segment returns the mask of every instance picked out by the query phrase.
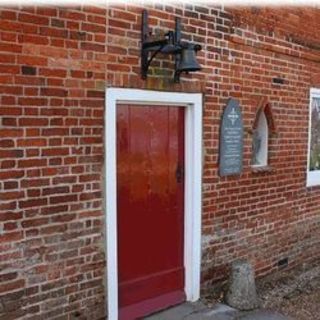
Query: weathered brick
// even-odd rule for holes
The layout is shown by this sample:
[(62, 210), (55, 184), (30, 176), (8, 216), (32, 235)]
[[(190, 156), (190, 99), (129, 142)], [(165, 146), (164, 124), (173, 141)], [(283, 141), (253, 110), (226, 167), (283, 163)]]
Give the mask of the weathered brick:
[(82, 26), (82, 30), (90, 32), (105, 33), (106, 31), (106, 27), (105, 25), (101, 25), (90, 23), (83, 23)]
[(77, 201), (78, 198), (77, 195), (63, 195), (65, 196), (60, 196), (50, 197), (50, 204), (67, 203)]
[(18, 137), (23, 135), (23, 130), (21, 129), (0, 129), (0, 136), (3, 137)]
[(13, 189), (17, 189), (19, 185), (17, 181), (5, 181), (3, 184), (5, 190)]
[(4, 282), (16, 279), (18, 275), (18, 273), (16, 272), (11, 272), (9, 273), (1, 274), (0, 277), (0, 282)]
[(23, 150), (10, 150), (6, 149), (8, 150), (0, 150), (0, 158), (4, 159), (5, 158), (19, 158), (23, 157)]
[(69, 148), (52, 148), (48, 149), (43, 149), (42, 152), (42, 156), (63, 156), (68, 155), (70, 151)]
[(47, 164), (47, 159), (43, 158), (39, 158), (41, 159), (30, 159), (20, 160), (18, 161), (18, 165), (20, 168), (24, 168), (39, 167), (46, 166)]
[(81, 45), (81, 49), (86, 50), (100, 52), (104, 52), (105, 50), (105, 46), (100, 44), (86, 42), (82, 42)]
[(47, 204), (47, 199), (43, 199), (39, 198), (41, 199), (36, 199), (21, 201), (19, 201), (19, 208), (23, 209), (24, 208), (28, 208), (39, 207)]
[(19, 36), (19, 42), (22, 43), (29, 43), (37, 45), (47, 45), (49, 42), (48, 38), (42, 36), (36, 35), (24, 34)]
[(37, 227), (43, 225), (48, 224), (49, 219), (47, 218), (37, 218), (39, 219), (34, 219), (26, 220), (22, 221), (21, 224), (23, 228), (28, 228)]
[[(41, 57), (37, 57), (24, 55), (20, 55), (17, 57), (17, 61), (19, 64), (23, 64), (31, 66), (43, 66), (47, 65), (47, 58)], [(36, 43), (46, 44), (45, 41), (41, 41), (40, 39), (42, 38), (35, 38), (33, 42)], [(28, 40), (31, 42), (31, 39)]]
[(14, 141), (9, 139), (3, 139), (5, 140), (0, 140), (0, 148), (10, 148), (14, 147)]
[(0, 200), (3, 201), (7, 201), (13, 199), (19, 199), (24, 197), (24, 192), (18, 191), (8, 191), (4, 192), (0, 192)]
[(32, 23), (33, 24), (48, 25), (49, 23), (49, 19), (46, 17), (42, 17), (44, 16), (30, 14), (24, 13), (19, 13), (18, 18), (19, 21)]
[[(0, 235), (0, 239), (1, 243), (17, 241), (22, 239), (23, 237), (23, 232), (21, 231), (16, 231), (12, 232), (7, 232)], [(0, 293), (7, 291), (10, 291), (14, 289), (17, 289), (21, 283), (21, 281), (20, 280), (10, 285), (9, 286), (9, 290), (8, 287), (6, 285), (0, 286)], [(18, 285), (18, 286), (15, 285), (19, 284)]]
[(25, 127), (26, 126), (32, 126), (32, 127), (36, 126), (43, 127), (48, 125), (48, 119), (42, 118), (23, 118), (19, 119), (19, 126)]

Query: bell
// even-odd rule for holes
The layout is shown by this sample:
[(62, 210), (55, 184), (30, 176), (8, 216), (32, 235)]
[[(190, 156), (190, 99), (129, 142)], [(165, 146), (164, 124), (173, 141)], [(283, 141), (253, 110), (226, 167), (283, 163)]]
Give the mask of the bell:
[(176, 71), (177, 73), (186, 72), (190, 72), (197, 71), (201, 70), (201, 66), (199, 64), (196, 59), (196, 51), (201, 50), (201, 46), (192, 44), (188, 44), (185, 48), (182, 48), (181, 53), (180, 61), (177, 66)]

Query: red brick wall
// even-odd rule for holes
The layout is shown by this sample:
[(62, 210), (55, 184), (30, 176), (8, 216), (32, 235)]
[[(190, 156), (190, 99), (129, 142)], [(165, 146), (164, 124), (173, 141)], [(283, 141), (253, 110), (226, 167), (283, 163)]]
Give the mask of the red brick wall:
[[(165, 30), (174, 28), (174, 16), (182, 17), (183, 37), (201, 44), (203, 49), (198, 56), (203, 68), (201, 72), (182, 77), (181, 84), (172, 84), (173, 62), (165, 56), (155, 60), (146, 81), (140, 79), (141, 6), (113, 6), (107, 9), (89, 7), (59, 8), (3, 8), (0, 13), (0, 91), (1, 95), (0, 160), (0, 319), (99, 319), (105, 314), (104, 289), (104, 214), (102, 205), (103, 125), (104, 91), (106, 86), (146, 88), (161, 90), (204, 93), (204, 136), (203, 226), (202, 288), (206, 290), (214, 281), (226, 277), (229, 263), (237, 258), (246, 257), (254, 263), (258, 276), (277, 269), (277, 261), (288, 256), (289, 267), (318, 258), (320, 188), (306, 188), (309, 86), (320, 86), (319, 44), (320, 12), (315, 9), (288, 8), (278, 9), (208, 7), (193, 5), (159, 5), (148, 6), (150, 24), (154, 29)], [(219, 126), (223, 108), (230, 95), (240, 100), (246, 131), (244, 142), (244, 171), (240, 177), (218, 177)], [(261, 95), (271, 103), (277, 131), (270, 139), (269, 162), (273, 170), (266, 172), (253, 172), (250, 166), (251, 152), (251, 130)], [(285, 78), (284, 85), (272, 84), (273, 77)]]
[[(141, 7), (114, 7), (109, 13), (108, 57), (117, 73), (108, 72), (108, 85), (115, 86), (146, 88), (162, 90), (195, 91), (204, 93), (204, 148), (202, 288), (206, 289), (217, 280), (227, 276), (229, 263), (238, 258), (248, 258), (254, 265), (259, 276), (278, 269), (277, 261), (288, 257), (290, 266), (318, 258), (317, 245), (320, 241), (319, 224), (319, 188), (306, 188), (309, 90), (311, 86), (319, 86), (320, 57), (319, 50), (320, 40), (316, 34), (320, 27), (320, 11), (312, 8), (232, 8), (206, 7), (194, 5), (176, 6), (156, 5), (149, 9), (149, 20), (154, 30), (174, 28), (174, 16), (181, 16), (184, 38), (202, 44), (203, 48), (198, 57), (203, 67), (202, 71), (183, 78), (180, 86), (172, 83), (172, 63), (163, 57), (154, 63), (147, 81), (142, 81), (139, 76), (139, 50)], [(246, 131), (244, 142), (244, 171), (240, 177), (218, 177), (218, 158), (220, 119), (227, 100), (230, 96), (240, 99)], [(270, 138), (269, 157), (270, 171), (256, 172), (250, 167), (252, 137), (251, 133), (261, 97), (270, 102), (277, 131)], [(284, 79), (283, 86), (272, 82), (276, 76)], [(116, 68), (121, 62), (121, 68)]]
[(98, 8), (30, 8), (3, 8), (0, 13), (0, 116), (0, 231), (0, 319), (86, 319), (90, 316), (94, 320), (104, 315), (104, 253), (101, 175), (103, 159), (102, 144), (104, 98), (106, 70), (105, 47), (106, 31), (106, 10)]

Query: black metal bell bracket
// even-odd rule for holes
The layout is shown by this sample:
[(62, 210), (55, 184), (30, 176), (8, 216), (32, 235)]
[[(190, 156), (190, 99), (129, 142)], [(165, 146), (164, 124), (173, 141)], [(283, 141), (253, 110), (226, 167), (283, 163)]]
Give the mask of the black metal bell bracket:
[(148, 25), (148, 14), (147, 10), (143, 10), (142, 15), (142, 34), (141, 57), (141, 74), (143, 79), (146, 79), (149, 67), (152, 61), (158, 53), (173, 55), (175, 56), (175, 64), (174, 81), (179, 82), (181, 72), (191, 72), (200, 70), (201, 68), (195, 57), (195, 53), (201, 49), (200, 45), (187, 42), (181, 42), (181, 19), (176, 16), (175, 23), (175, 31), (169, 31), (165, 34), (163, 39), (153, 40)]

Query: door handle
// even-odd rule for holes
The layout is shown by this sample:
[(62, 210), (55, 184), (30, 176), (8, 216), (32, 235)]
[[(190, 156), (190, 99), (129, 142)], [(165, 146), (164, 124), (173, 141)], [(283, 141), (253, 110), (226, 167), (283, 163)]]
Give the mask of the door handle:
[(183, 182), (184, 176), (184, 168), (183, 164), (179, 163), (177, 164), (176, 175), (176, 179), (177, 183), (179, 183)]

